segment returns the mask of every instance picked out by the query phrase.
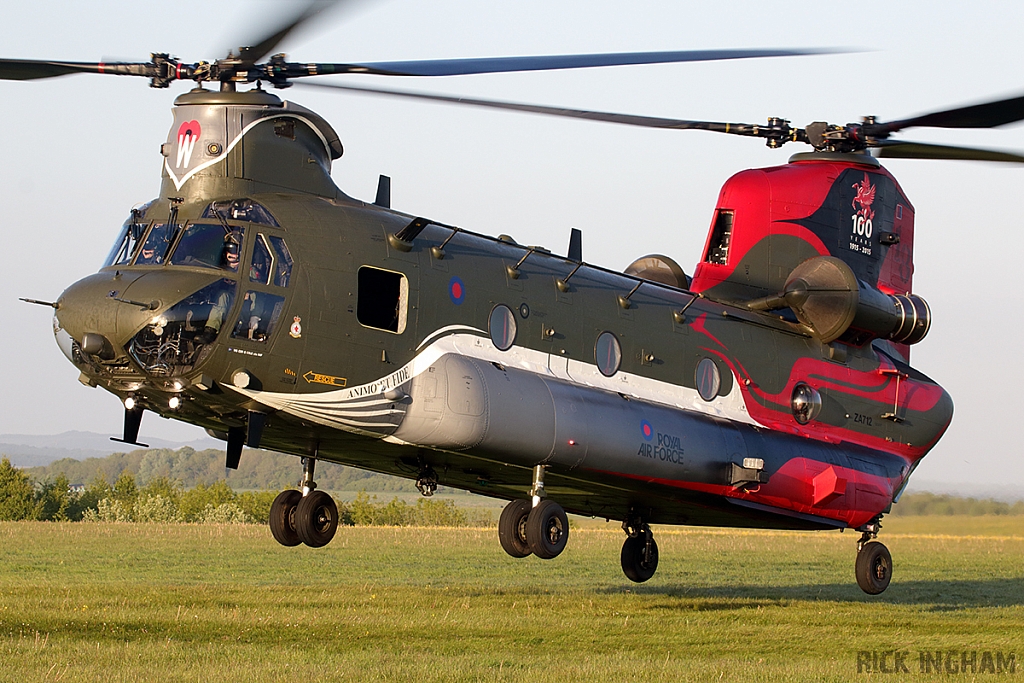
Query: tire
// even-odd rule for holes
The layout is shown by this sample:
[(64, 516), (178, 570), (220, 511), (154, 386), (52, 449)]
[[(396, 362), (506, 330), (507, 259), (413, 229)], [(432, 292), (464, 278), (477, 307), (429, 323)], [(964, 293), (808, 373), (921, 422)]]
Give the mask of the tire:
[(856, 563), (856, 577), (859, 587), (867, 594), (876, 595), (885, 591), (891, 581), (893, 566), (892, 559), (889, 551), (883, 543), (873, 541), (865, 544), (857, 554)]
[(552, 559), (558, 556), (564, 549), (568, 540), (569, 530), (568, 518), (561, 506), (553, 500), (545, 499), (530, 511), (526, 523), (526, 537), (533, 554), (542, 559)]
[(297, 546), (302, 542), (296, 531), (295, 524), (295, 515), (296, 507), (302, 498), (301, 492), (297, 490), (285, 490), (276, 497), (271, 506), (269, 518), (269, 526), (274, 539), (283, 546), (292, 547)]
[(300, 500), (297, 506), (295, 514), (295, 527), (299, 537), (303, 543), (310, 547), (321, 547), (326, 545), (334, 538), (338, 525), (338, 510), (335, 502), (330, 495), (322, 491), (314, 490)]
[(652, 578), (657, 569), (659, 558), (658, 546), (652, 536), (650, 558), (645, 561), (646, 534), (640, 534), (635, 537), (627, 537), (623, 545), (620, 558), (622, 570), (628, 579), (636, 583), (642, 583)]
[(520, 499), (511, 501), (502, 511), (498, 524), (498, 533), (501, 546), (508, 555), (515, 558), (521, 558), (529, 556), (532, 552), (526, 534), (527, 520), (532, 508), (530, 501)]

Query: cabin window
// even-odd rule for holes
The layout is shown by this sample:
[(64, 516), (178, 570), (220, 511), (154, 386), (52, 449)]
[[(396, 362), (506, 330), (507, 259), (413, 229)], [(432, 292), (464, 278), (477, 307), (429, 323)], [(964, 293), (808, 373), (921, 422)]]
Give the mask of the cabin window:
[(612, 332), (605, 331), (600, 334), (595, 345), (595, 358), (598, 369), (604, 375), (609, 377), (615, 374), (618, 370), (620, 366), (622, 357), (621, 346), (616, 336)]
[(802, 425), (806, 424), (815, 418), (821, 410), (822, 400), (818, 391), (814, 388), (802, 382), (795, 385), (792, 395), (791, 402), (792, 412), (795, 420)]
[(368, 327), (385, 330), (395, 333), (402, 333), (406, 327), (408, 300), (408, 280), (403, 274), (367, 266), (363, 266), (358, 271), (358, 293), (357, 318), (360, 323)]
[(718, 396), (721, 385), (721, 380), (720, 371), (716, 363), (711, 359), (706, 357), (701, 359), (696, 368), (695, 375), (695, 380), (698, 392), (702, 399), (706, 401), (711, 401)]
[(492, 311), (489, 320), (489, 330), (492, 341), (497, 348), (502, 351), (507, 351), (514, 343), (517, 331), (517, 325), (515, 317), (511, 309), (504, 305), (497, 305)]
[(726, 265), (733, 232), (734, 211), (726, 209), (717, 209), (711, 237), (705, 257), (705, 262), (713, 264)]
[(232, 334), (232, 338), (261, 342), (265, 342), (271, 335), (280, 317), (284, 304), (284, 297), (250, 290), (244, 296), (241, 310)]
[(243, 228), (218, 224), (189, 224), (185, 229), (171, 257), (171, 263), (175, 265), (211, 267), (237, 272), (240, 260), (244, 234)]

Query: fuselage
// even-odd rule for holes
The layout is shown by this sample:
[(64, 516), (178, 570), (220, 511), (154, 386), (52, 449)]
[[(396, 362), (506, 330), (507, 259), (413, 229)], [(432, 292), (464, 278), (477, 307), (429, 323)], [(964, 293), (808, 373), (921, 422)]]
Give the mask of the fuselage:
[(570, 512), (619, 519), (639, 510), (651, 522), (787, 528), (860, 527), (886, 511), (914, 468), (950, 424), (953, 403), (941, 387), (909, 366), (897, 345), (861, 339), (824, 343), (791, 315), (749, 309), (726, 280), (712, 275), (721, 263), (702, 262), (693, 287), (599, 268), (537, 248), (454, 228), (348, 198), (329, 181), (330, 160), (341, 153), (336, 135), (319, 116), (262, 94), (194, 93), (179, 99), (165, 152), (162, 195), (128, 222), (104, 269), (70, 287), (59, 300), (55, 328), (61, 346), (85, 380), (158, 413), (204, 427), (216, 435), (245, 427), (252, 414), (266, 415), (260, 447), (412, 478), (429, 465), (442, 484), (501, 498), (521, 498), (530, 487), (533, 466), (547, 465), (547, 492)]

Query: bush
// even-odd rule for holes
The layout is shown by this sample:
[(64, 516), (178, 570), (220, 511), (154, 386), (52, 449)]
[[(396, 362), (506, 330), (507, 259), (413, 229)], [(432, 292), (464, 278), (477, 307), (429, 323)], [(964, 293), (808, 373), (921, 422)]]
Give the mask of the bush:
[(134, 505), (132, 518), (137, 522), (146, 522), (165, 523), (182, 521), (178, 506), (173, 500), (160, 494), (140, 496)]
[[(78, 495), (70, 492), (68, 478), (60, 473), (53, 482), (46, 482), (41, 485), (36, 495), (34, 515), (36, 519), (48, 521), (66, 521), (70, 519), (69, 513), (78, 512), (72, 508), (77, 507)], [(81, 516), (79, 512), (77, 516), (80, 520)]]
[(126, 506), (130, 509), (134, 504), (138, 496), (138, 488), (133, 473), (124, 470), (114, 483), (111, 493), (111, 498)]
[(118, 500), (113, 498), (106, 498), (99, 501), (95, 517), (88, 515), (84, 518), (90, 521), (117, 522), (134, 522), (132, 512), (134, 511)]
[(232, 502), (228, 502), (215, 507), (212, 505), (208, 504), (201, 515), (195, 520), (199, 522), (210, 524), (247, 524), (253, 522), (252, 518), (248, 516), (240, 506)]
[(206, 512), (207, 505), (215, 508), (226, 503), (235, 503), (236, 495), (223, 479), (209, 485), (200, 484), (182, 494), (179, 505), (182, 518), (186, 521), (201, 521)]
[(350, 523), (361, 526), (443, 526), (456, 527), (467, 526), (469, 521), (467, 512), (458, 508), (452, 500), (435, 500), (420, 498), (413, 506), (396, 497), (386, 504), (378, 503), (376, 496), (370, 496), (362, 490), (348, 506)]
[(468, 517), (466, 512), (458, 508), (452, 500), (434, 500), (422, 498), (417, 501), (414, 511), (414, 524), (420, 526), (462, 527), (467, 525)]
[(35, 510), (34, 492), (32, 484), (27, 475), (19, 469), (12, 466), (8, 458), (4, 456), (0, 462), (0, 520), (20, 520), (33, 518)]
[[(269, 520), (269, 514), (272, 503), (278, 494), (272, 491), (257, 491), (255, 492), (244, 492), (237, 495), (235, 503), (239, 506), (249, 519), (256, 523), (266, 524)], [(339, 502), (339, 514), (341, 511), (341, 505)]]

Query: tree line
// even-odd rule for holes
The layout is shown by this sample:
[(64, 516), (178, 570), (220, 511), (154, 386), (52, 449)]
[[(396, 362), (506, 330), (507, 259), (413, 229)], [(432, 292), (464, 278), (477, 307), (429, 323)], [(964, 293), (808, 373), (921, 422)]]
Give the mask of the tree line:
[[(195, 450), (189, 446), (176, 449), (140, 449), (125, 453), (117, 453), (101, 458), (74, 459), (66, 458), (41, 467), (27, 468), (26, 472), (37, 481), (51, 481), (63, 473), (72, 484), (84, 484), (99, 476), (112, 483), (125, 471), (130, 472), (141, 487), (157, 479), (163, 478), (180, 483), (184, 488), (192, 488), (201, 484), (208, 486), (225, 479), (234, 490), (280, 490), (295, 487), (301, 476), (298, 457), (290, 455), (246, 449), (242, 456), (237, 470), (225, 470), (223, 450), (213, 449)], [(416, 492), (413, 483), (404, 479), (321, 461), (317, 465), (316, 480), (321, 488), (340, 491)]]
[[(142, 486), (130, 470), (124, 468), (112, 483), (98, 472), (82, 490), (74, 490), (64, 471), (45, 481), (34, 481), (26, 471), (14, 467), (5, 456), (0, 461), (0, 520), (86, 521), (184, 523), (267, 523), (272, 502), (279, 491), (234, 491), (223, 478), (210, 483), (200, 482), (190, 488), (163, 475), (156, 475)], [(494, 524), (490, 510), (463, 510), (447, 499), (419, 499), (413, 505), (397, 497), (385, 502), (362, 491), (351, 502), (337, 501), (340, 523), (347, 525), (408, 526), (490, 526)]]

